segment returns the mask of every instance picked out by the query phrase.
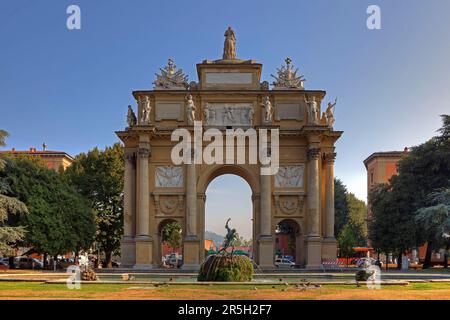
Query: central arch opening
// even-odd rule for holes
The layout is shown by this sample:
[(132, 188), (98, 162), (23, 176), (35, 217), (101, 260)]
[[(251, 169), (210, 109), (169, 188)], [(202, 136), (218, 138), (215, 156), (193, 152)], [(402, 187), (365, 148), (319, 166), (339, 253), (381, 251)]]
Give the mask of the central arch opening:
[(206, 190), (205, 217), (205, 255), (217, 252), (220, 248), (223, 242), (226, 231), (225, 227), (226, 221), (230, 218), (230, 227), (236, 229), (239, 236), (235, 249), (235, 254), (241, 254), (253, 259), (253, 247), (254, 231), (253, 222), (254, 216), (253, 212), (252, 191), (247, 181), (235, 174), (223, 174), (214, 178), (209, 184)]

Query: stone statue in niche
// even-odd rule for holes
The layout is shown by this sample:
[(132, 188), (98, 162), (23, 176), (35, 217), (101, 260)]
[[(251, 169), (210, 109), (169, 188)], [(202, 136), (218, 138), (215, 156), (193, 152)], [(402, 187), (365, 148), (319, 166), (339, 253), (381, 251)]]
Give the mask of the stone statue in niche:
[(195, 107), (195, 105), (191, 94), (188, 94), (186, 97), (187, 105), (187, 109), (186, 109), (188, 121), (188, 124), (193, 125), (195, 120), (196, 105)]
[(230, 28), (229, 26), (224, 35), (225, 37), (224, 47), (223, 58), (225, 60), (235, 60), (236, 58), (236, 39), (235, 34), (231, 27)]
[(280, 166), (278, 172), (275, 177), (275, 186), (283, 188), (299, 188), (303, 187), (304, 165), (293, 165), (291, 166)]
[(272, 105), (268, 96), (265, 96), (261, 105), (264, 107), (264, 122), (267, 124), (272, 123), (273, 119), (274, 110)]
[(138, 98), (138, 102), (140, 106), (141, 112), (140, 124), (146, 125), (149, 124), (150, 121), (151, 107), (150, 101), (148, 96), (142, 96)]
[(137, 119), (135, 114), (131, 106), (132, 105), (128, 105), (127, 121), (128, 127), (132, 127), (136, 125), (137, 123)]
[(308, 124), (314, 124), (314, 125), (318, 124), (319, 118), (319, 110), (317, 102), (315, 97), (313, 95), (310, 101), (305, 99), (305, 102), (307, 106), (308, 116)]
[(167, 166), (160, 166), (155, 168), (155, 187), (183, 187), (183, 167)]

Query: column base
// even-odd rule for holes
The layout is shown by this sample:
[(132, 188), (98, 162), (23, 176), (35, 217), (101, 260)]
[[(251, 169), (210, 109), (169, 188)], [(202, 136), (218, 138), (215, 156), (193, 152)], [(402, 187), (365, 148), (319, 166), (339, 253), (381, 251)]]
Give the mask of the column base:
[(271, 236), (261, 236), (258, 240), (259, 248), (258, 257), (259, 261), (258, 266), (262, 269), (273, 269), (274, 267), (274, 250), (273, 237)]
[(322, 264), (322, 240), (320, 236), (308, 236), (307, 241), (306, 264), (306, 269), (317, 269), (321, 268)]
[(183, 242), (183, 264), (181, 269), (186, 270), (200, 270), (200, 240), (195, 236), (187, 236)]
[(121, 241), (121, 264), (120, 266), (124, 268), (130, 268), (134, 266), (136, 262), (136, 245), (134, 237), (128, 236), (124, 236)]
[(337, 257), (337, 244), (338, 244), (337, 240), (333, 237), (325, 237), (322, 242), (322, 259), (336, 259)]
[(150, 269), (154, 268), (153, 255), (153, 241), (151, 237), (147, 236), (140, 236), (136, 238), (136, 260), (134, 268), (139, 269)]

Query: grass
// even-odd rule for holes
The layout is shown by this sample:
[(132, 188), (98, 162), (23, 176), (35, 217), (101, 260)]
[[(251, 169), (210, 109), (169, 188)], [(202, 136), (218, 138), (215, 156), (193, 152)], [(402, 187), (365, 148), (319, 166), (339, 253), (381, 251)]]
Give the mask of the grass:
[(450, 299), (450, 283), (413, 283), (407, 286), (384, 286), (379, 290), (370, 290), (365, 287), (358, 287), (351, 285), (328, 285), (317, 288), (307, 289), (303, 291), (296, 288), (292, 285), (260, 285), (256, 287), (251, 285), (232, 285), (220, 284), (208, 286), (190, 285), (166, 285), (156, 286), (129, 284), (96, 284), (82, 285), (80, 289), (69, 290), (64, 284), (48, 284), (36, 282), (0, 282), (0, 299), (92, 299), (96, 300), (133, 299), (167, 299), (188, 300), (192, 299), (205, 300), (231, 300), (240, 299), (257, 300), (272, 299), (276, 300), (289, 299), (325, 299), (329, 300), (340, 299), (387, 299), (391, 300), (400, 299)]

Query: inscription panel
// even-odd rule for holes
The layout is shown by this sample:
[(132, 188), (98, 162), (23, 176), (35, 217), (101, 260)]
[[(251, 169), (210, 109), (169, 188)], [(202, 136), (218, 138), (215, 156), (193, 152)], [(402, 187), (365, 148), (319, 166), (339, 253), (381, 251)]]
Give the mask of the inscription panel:
[(155, 115), (155, 119), (156, 121), (167, 120), (174, 120), (181, 121), (183, 120), (182, 103), (180, 102), (159, 102), (157, 103), (156, 104)]
[(208, 84), (252, 84), (252, 73), (234, 72), (205, 72), (205, 82)]
[(302, 104), (298, 103), (277, 103), (275, 108), (276, 112), (276, 120), (303, 120)]

